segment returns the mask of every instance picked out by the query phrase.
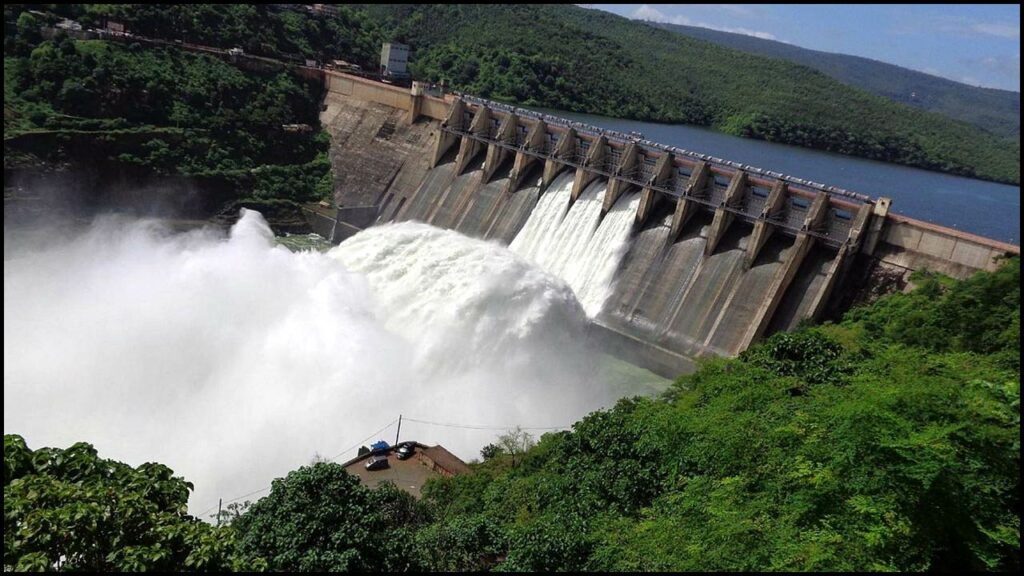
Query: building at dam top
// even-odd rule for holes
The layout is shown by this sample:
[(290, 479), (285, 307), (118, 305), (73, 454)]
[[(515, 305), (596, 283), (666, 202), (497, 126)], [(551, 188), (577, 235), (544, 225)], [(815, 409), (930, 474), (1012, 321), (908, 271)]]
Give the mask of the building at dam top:
[(577, 202), (600, 203), (591, 220), (577, 228), (591, 236), (581, 241), (610, 237), (601, 230), (610, 212), (632, 211), (627, 249), (617, 265), (611, 294), (592, 323), (616, 346), (633, 349), (640, 363), (672, 373), (673, 355), (736, 354), (763, 336), (848, 305), (847, 293), (880, 269), (902, 274), (925, 267), (962, 278), (977, 270), (996, 268), (1000, 257), (1019, 253), (1018, 247), (893, 214), (889, 198), (873, 198), (781, 174), (651, 142), (636, 134), (623, 134), (463, 95), (429, 96), (420, 83), (407, 90), (341, 74), (326, 73), (326, 107), (321, 119), (332, 134), (337, 211), (335, 218), (319, 228), (335, 242), (369, 225), (394, 221), (417, 220), (510, 245), (539, 206), (558, 201), (561, 219), (582, 218), (573, 207)]

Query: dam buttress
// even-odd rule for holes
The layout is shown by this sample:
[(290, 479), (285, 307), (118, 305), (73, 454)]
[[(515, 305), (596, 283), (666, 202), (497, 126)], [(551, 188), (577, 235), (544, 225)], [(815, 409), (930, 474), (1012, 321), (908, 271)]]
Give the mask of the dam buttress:
[(912, 270), (927, 268), (962, 278), (977, 270), (995, 268), (1000, 256), (1019, 253), (1019, 247), (889, 213), (890, 199), (875, 198), (573, 122), (466, 96), (427, 97), (418, 82), (409, 90), (335, 73), (326, 73), (327, 94), (321, 119), (331, 135), (336, 210), (309, 212), (315, 228), (335, 243), (375, 223), (415, 220), (512, 246), (571, 284), (590, 314), (595, 331), (612, 345), (628, 349), (624, 355), (661, 373), (674, 373), (694, 355), (736, 355), (765, 335), (840, 312), (870, 275), (885, 272), (906, 278)]

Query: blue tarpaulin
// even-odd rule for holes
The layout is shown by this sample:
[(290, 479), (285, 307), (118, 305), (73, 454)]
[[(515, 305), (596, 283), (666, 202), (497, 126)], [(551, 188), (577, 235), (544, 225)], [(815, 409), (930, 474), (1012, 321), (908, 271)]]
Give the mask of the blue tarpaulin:
[(371, 444), (370, 448), (373, 451), (387, 450), (389, 448), (389, 444), (384, 440), (380, 440), (375, 443)]

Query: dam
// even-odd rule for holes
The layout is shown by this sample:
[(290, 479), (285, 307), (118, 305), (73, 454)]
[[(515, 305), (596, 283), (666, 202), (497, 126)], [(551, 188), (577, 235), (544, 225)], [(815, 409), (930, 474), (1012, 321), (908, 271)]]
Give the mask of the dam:
[(664, 374), (674, 374), (694, 356), (734, 356), (764, 336), (841, 312), (882, 277), (905, 280), (913, 270), (927, 269), (963, 278), (978, 270), (993, 270), (1002, 257), (1019, 253), (1019, 247), (891, 213), (889, 198), (876, 198), (648, 141), (638, 135), (613, 132), (464, 95), (430, 96), (418, 82), (409, 90), (325, 70), (326, 97), (321, 119), (331, 135), (336, 207), (308, 212), (313, 228), (336, 243), (362, 229), (384, 223), (415, 220), (501, 243), (569, 282), (590, 318), (596, 335), (626, 358)]

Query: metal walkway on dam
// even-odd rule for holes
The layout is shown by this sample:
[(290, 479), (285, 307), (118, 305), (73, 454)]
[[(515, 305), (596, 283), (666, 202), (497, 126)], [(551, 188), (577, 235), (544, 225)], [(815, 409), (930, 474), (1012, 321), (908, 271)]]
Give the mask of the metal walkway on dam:
[(509, 245), (556, 180), (571, 179), (570, 206), (587, 192), (600, 195), (600, 219), (628, 198), (636, 208), (628, 247), (615, 274), (614, 289), (594, 323), (613, 341), (632, 350), (629, 356), (672, 373), (674, 355), (735, 355), (768, 333), (791, 329), (802, 321), (818, 319), (856, 277), (865, 274), (864, 262), (903, 272), (926, 268), (959, 277), (997, 266), (999, 257), (1020, 252), (1018, 247), (891, 214), (888, 198), (873, 198), (613, 132), (468, 96), (430, 97), (419, 84), (408, 90), (330, 72), (323, 122), (333, 136), (331, 156), (336, 185), (334, 218), (317, 217), (334, 242), (377, 222), (417, 220)]

